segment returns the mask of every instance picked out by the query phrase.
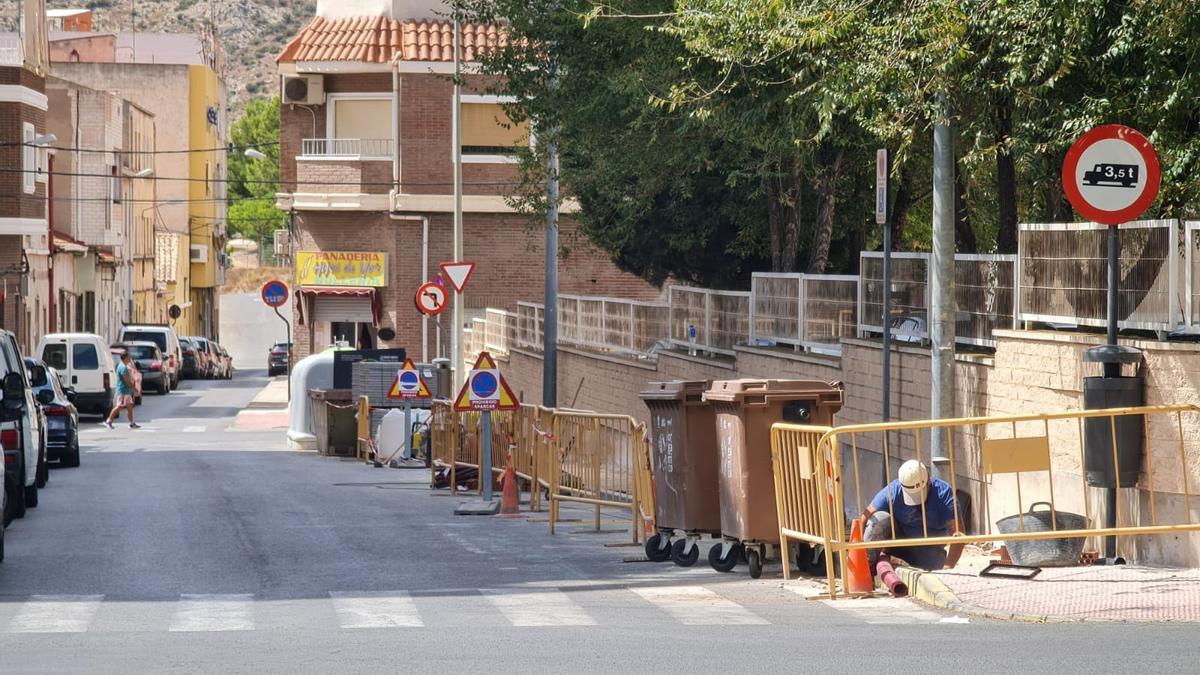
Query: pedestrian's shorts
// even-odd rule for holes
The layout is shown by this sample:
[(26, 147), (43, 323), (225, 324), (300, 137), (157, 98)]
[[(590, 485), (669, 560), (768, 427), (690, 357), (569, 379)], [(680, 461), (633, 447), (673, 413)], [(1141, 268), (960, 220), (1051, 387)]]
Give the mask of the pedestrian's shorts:
[(130, 395), (124, 394), (120, 394), (116, 396), (115, 407), (128, 407), (134, 405), (134, 398)]

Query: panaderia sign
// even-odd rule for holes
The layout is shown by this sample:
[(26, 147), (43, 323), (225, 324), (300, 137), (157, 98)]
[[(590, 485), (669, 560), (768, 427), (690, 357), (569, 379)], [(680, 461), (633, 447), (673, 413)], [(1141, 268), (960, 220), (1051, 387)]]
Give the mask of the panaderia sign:
[(303, 286), (357, 286), (382, 287), (387, 285), (387, 277), (386, 252), (299, 251), (295, 254), (296, 272), (296, 284)]

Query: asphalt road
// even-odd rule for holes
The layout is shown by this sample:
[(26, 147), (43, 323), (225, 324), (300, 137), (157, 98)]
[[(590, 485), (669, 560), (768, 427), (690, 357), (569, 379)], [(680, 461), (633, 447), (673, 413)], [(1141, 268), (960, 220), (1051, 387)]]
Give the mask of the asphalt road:
[(138, 413), (145, 429), (107, 431), (93, 422), (85, 433), (82, 467), (55, 470), (40, 507), (9, 530), (7, 559), (0, 567), (0, 672), (480, 672), (804, 672), (816, 668), (837, 672), (1160, 672), (1187, 672), (1196, 666), (1191, 647), (1196, 627), (1184, 625), (1022, 625), (982, 622), (959, 623), (906, 601), (846, 601), (832, 605), (801, 597), (812, 585), (802, 581), (785, 584), (770, 567), (762, 579), (624, 560), (638, 550), (602, 545), (624, 541), (621, 532), (581, 533), (579, 524), (564, 524), (555, 538), (535, 519), (455, 518), (456, 499), (429, 494), (424, 471), (381, 469), (284, 450), (281, 434), (229, 430), (234, 416), (266, 381), (259, 370), (228, 382), (190, 382), (167, 397), (147, 396)]

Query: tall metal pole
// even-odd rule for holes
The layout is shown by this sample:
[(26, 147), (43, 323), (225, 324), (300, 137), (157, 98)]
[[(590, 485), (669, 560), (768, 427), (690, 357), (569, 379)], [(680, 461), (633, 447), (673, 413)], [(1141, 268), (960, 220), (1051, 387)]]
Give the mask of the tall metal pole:
[[(1119, 227), (1111, 224), (1108, 228), (1108, 261), (1107, 280), (1108, 284), (1107, 301), (1107, 344), (1113, 346), (1118, 345), (1118, 296), (1120, 257)], [(1121, 362), (1111, 359), (1103, 364), (1105, 378), (1121, 377)]]
[[(463, 246), (461, 123), (461, 76), (460, 49), (461, 35), (459, 9), (455, 2), (453, 46), (454, 70), (452, 125), (454, 155), (454, 203), (453, 226), (453, 260), (458, 263), (464, 259)], [(454, 390), (460, 389), (465, 379), (463, 351), (463, 302), (461, 293), (455, 291), (453, 295), (452, 318), (454, 324), (451, 338)]]
[[(931, 389), (931, 418), (948, 418), (953, 416), (955, 391), (954, 364), (955, 325), (954, 270), (955, 241), (953, 199), (954, 153), (948, 106), (943, 103), (939, 118), (934, 127), (933, 168), (933, 248), (930, 273), (931, 292), (930, 333), (932, 356)], [(934, 432), (931, 438), (931, 468), (934, 478), (939, 476), (939, 462), (948, 460), (944, 433)]]
[[(552, 127), (548, 132), (547, 155), (547, 193), (548, 207), (545, 246), (545, 281), (543, 347), (543, 405), (549, 408), (557, 407), (557, 392), (558, 278), (559, 192), (558, 171), (559, 167), (556, 135), (557, 129)], [(552, 42), (550, 49), (550, 74), (552, 92), (557, 90), (558, 78), (556, 48)]]

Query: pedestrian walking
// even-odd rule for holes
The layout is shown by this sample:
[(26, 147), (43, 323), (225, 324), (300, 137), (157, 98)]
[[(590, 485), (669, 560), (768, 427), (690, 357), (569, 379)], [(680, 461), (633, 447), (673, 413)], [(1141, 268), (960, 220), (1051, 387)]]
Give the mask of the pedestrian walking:
[(134, 420), (134, 382), (132, 370), (133, 368), (132, 359), (128, 350), (121, 353), (120, 362), (116, 369), (116, 403), (105, 421), (105, 425), (110, 429), (114, 428), (113, 421), (119, 414), (122, 408), (126, 409), (130, 429), (136, 429), (141, 427)]

